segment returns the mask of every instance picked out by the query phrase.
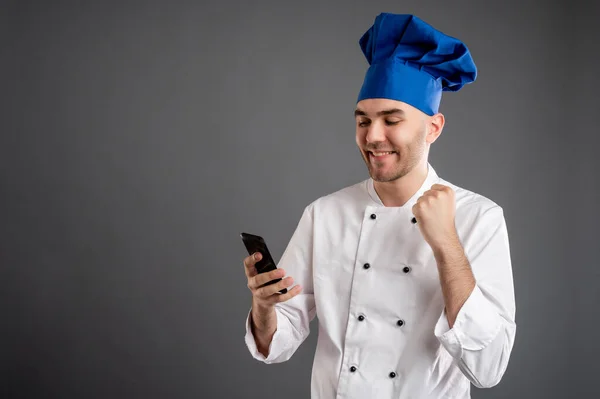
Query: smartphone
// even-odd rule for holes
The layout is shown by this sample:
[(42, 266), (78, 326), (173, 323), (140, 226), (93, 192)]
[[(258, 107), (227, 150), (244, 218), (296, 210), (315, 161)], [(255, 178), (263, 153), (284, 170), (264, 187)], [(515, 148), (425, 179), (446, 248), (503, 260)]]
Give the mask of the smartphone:
[[(269, 251), (265, 241), (261, 236), (247, 233), (240, 233), (242, 240), (250, 256), (256, 252), (260, 252), (263, 258), (255, 264), (258, 273), (265, 273), (277, 269), (276, 265)], [(281, 278), (265, 283), (263, 286), (274, 284), (282, 280)], [(279, 291), (282, 294), (287, 293), (287, 289), (285, 288)]]

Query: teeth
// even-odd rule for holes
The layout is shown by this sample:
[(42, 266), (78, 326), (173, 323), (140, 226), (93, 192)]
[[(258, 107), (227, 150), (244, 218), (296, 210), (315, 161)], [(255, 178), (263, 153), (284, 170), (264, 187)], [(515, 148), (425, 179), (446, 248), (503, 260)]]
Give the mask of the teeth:
[(371, 152), (374, 154), (372, 155), (379, 156), (391, 154), (394, 152), (392, 151), (388, 152)]

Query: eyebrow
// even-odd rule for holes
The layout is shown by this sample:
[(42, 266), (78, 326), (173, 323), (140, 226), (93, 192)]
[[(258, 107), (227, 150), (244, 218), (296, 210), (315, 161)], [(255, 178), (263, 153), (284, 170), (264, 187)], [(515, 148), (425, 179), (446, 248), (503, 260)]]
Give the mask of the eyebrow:
[[(389, 115), (396, 114), (404, 115), (406, 113), (402, 110), (397, 108), (394, 108), (390, 109), (384, 110), (377, 112), (377, 116)], [(358, 116), (367, 116), (366, 112), (357, 108), (354, 113), (355, 117)]]

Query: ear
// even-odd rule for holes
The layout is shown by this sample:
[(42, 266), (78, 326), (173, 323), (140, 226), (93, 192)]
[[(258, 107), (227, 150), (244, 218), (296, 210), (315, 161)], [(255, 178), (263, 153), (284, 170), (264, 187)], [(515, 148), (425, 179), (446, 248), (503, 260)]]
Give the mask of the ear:
[(426, 120), (427, 128), (428, 132), (426, 138), (426, 142), (430, 144), (436, 141), (441, 134), (445, 123), (445, 119), (444, 115), (440, 113), (437, 113), (430, 117)]

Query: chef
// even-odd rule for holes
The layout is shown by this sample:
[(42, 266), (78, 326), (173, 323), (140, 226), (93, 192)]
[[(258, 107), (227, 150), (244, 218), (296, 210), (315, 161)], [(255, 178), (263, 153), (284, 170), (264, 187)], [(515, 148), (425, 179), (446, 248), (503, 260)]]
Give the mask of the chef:
[[(503, 208), (488, 198), (442, 179), (428, 161), (429, 149), (442, 132), (446, 118), (438, 110), (442, 91), (457, 91), (476, 78), (476, 68), (468, 48), (462, 42), (439, 31), (415, 16), (381, 13), (358, 42), (369, 64), (356, 104), (356, 142), (371, 176), (366, 180), (321, 197), (306, 206), (275, 272), (257, 274), (254, 265), (262, 255), (250, 255), (243, 261), (253, 302), (246, 321), (245, 341), (252, 357), (267, 364), (288, 361), (309, 334), (309, 323), (316, 315), (320, 324), (312, 373), (311, 394), (312, 399), (351, 398), (372, 399), (469, 398), (471, 384), (484, 389), (498, 384), (506, 370), (515, 337), (515, 305), (509, 244)], [(279, 283), (263, 286), (267, 282), (284, 277)], [(277, 293), (283, 288), (289, 288), (286, 294)]]

